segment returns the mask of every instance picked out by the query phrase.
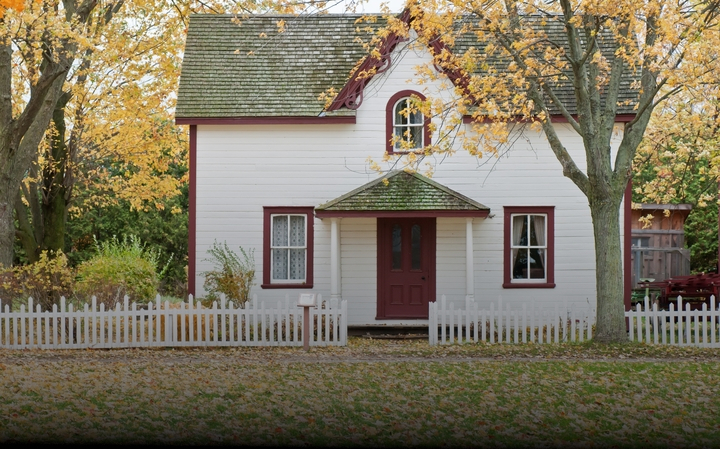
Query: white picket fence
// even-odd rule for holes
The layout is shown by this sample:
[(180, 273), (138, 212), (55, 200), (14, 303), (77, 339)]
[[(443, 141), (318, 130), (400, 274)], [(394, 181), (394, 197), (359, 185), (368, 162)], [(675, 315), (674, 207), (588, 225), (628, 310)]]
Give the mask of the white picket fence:
[(720, 321), (720, 313), (714, 295), (710, 299), (710, 308), (703, 302), (701, 310), (691, 310), (690, 303), (685, 302), (683, 311), (683, 299), (680, 295), (674, 303), (670, 303), (668, 311), (658, 310), (657, 303), (650, 307), (648, 297), (644, 298), (644, 305), (638, 304), (635, 311), (629, 311), (625, 313), (629, 323), (629, 340), (655, 344), (708, 347), (720, 347), (720, 337), (718, 333)]
[(510, 303), (503, 306), (502, 298), (498, 299), (497, 308), (495, 303), (491, 303), (489, 309), (481, 309), (476, 301), (465, 300), (465, 308), (455, 308), (455, 304), (443, 295), (440, 300), (429, 303), (429, 341), (430, 345), (470, 342), (509, 343), (556, 343), (568, 341), (582, 341), (591, 339), (596, 311), (590, 309), (584, 310), (569, 308), (567, 303), (561, 307), (557, 304), (550, 308), (524, 304), (520, 309), (511, 309)]
[[(75, 310), (73, 304), (67, 304), (64, 298), (50, 310), (42, 311), (39, 304), (34, 307), (32, 298), (17, 311), (11, 311), (8, 305), (0, 306), (0, 347), (15, 349), (29, 348), (58, 349), (213, 346), (303, 346), (303, 308), (286, 296), (285, 301), (277, 301), (274, 307), (264, 301), (258, 303), (256, 295), (241, 309), (223, 297), (210, 308), (204, 308), (190, 296), (187, 303), (172, 304), (166, 301), (162, 303), (159, 297), (146, 305), (129, 304), (127, 297), (113, 309), (106, 311), (103, 303), (98, 306), (94, 296), (91, 305), (85, 304), (82, 310)], [(318, 294), (317, 306), (310, 309), (310, 346), (347, 345), (347, 301), (324, 301)]]

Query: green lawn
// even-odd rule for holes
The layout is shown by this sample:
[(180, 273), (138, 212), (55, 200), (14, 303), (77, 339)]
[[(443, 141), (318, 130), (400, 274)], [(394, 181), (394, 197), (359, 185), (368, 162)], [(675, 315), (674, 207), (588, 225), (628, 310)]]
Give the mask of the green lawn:
[(0, 351), (0, 375), (4, 381), (0, 394), (0, 442), (72, 442), (285, 445), (398, 446), (593, 445), (688, 447), (720, 445), (720, 351), (638, 345), (461, 345), (431, 348), (425, 341), (373, 341), (352, 337), (347, 348), (313, 348), (308, 354), (297, 348), (257, 348), (190, 350)]

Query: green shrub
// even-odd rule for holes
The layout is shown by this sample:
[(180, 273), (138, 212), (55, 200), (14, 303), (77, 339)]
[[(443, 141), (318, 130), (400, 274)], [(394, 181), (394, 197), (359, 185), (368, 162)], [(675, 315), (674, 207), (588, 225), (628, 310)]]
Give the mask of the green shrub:
[(26, 303), (29, 297), (33, 298), (35, 304), (40, 304), (43, 310), (51, 310), (53, 305), (60, 303), (60, 299), (63, 295), (68, 299), (72, 298), (74, 286), (74, 272), (68, 265), (68, 260), (63, 252), (59, 251), (55, 254), (44, 250), (40, 255), (39, 260), (32, 264), (0, 269), (0, 299), (2, 299), (3, 309), (5, 304), (9, 304), (12, 310), (14, 302)]
[(207, 293), (206, 301), (211, 302), (217, 300), (220, 294), (225, 294), (226, 298), (236, 302), (242, 307), (248, 301), (249, 292), (254, 280), (255, 274), (254, 250), (246, 251), (240, 246), (241, 258), (224, 243), (220, 245), (216, 240), (208, 251), (212, 258), (203, 260), (213, 263), (215, 269), (204, 273), (205, 277), (204, 288)]
[(148, 248), (134, 235), (124, 236), (122, 243), (114, 236), (112, 240), (100, 243), (96, 242), (97, 254), (78, 267), (78, 279), (77, 292), (87, 300), (93, 295), (97, 297), (98, 303), (104, 303), (108, 309), (116, 306), (115, 304), (122, 301), (125, 295), (129, 296), (131, 301), (139, 303), (146, 303), (156, 295), (161, 275), (167, 267), (169, 260), (159, 273), (159, 252)]

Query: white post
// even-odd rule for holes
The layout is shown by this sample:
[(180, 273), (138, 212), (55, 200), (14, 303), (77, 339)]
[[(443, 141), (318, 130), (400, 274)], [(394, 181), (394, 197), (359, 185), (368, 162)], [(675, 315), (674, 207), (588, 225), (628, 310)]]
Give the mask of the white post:
[(341, 273), (340, 250), (339, 218), (333, 217), (331, 221), (330, 264), (331, 298), (340, 301), (341, 299), (341, 292), (340, 279)]
[(473, 220), (472, 218), (466, 218), (466, 300), (474, 300), (474, 267), (473, 260), (474, 262), (473, 249), (473, 230), (472, 226)]

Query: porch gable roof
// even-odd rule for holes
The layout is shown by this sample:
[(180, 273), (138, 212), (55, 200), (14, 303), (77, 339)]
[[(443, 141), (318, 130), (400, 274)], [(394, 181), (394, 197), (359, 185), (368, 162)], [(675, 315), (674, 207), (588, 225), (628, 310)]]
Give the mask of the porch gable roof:
[(420, 174), (396, 170), (351, 191), (335, 199), (315, 207), (315, 213), (319, 218), (361, 216), (384, 217), (399, 217), (403, 216), (422, 217), (487, 217), (490, 211), (488, 207)]

